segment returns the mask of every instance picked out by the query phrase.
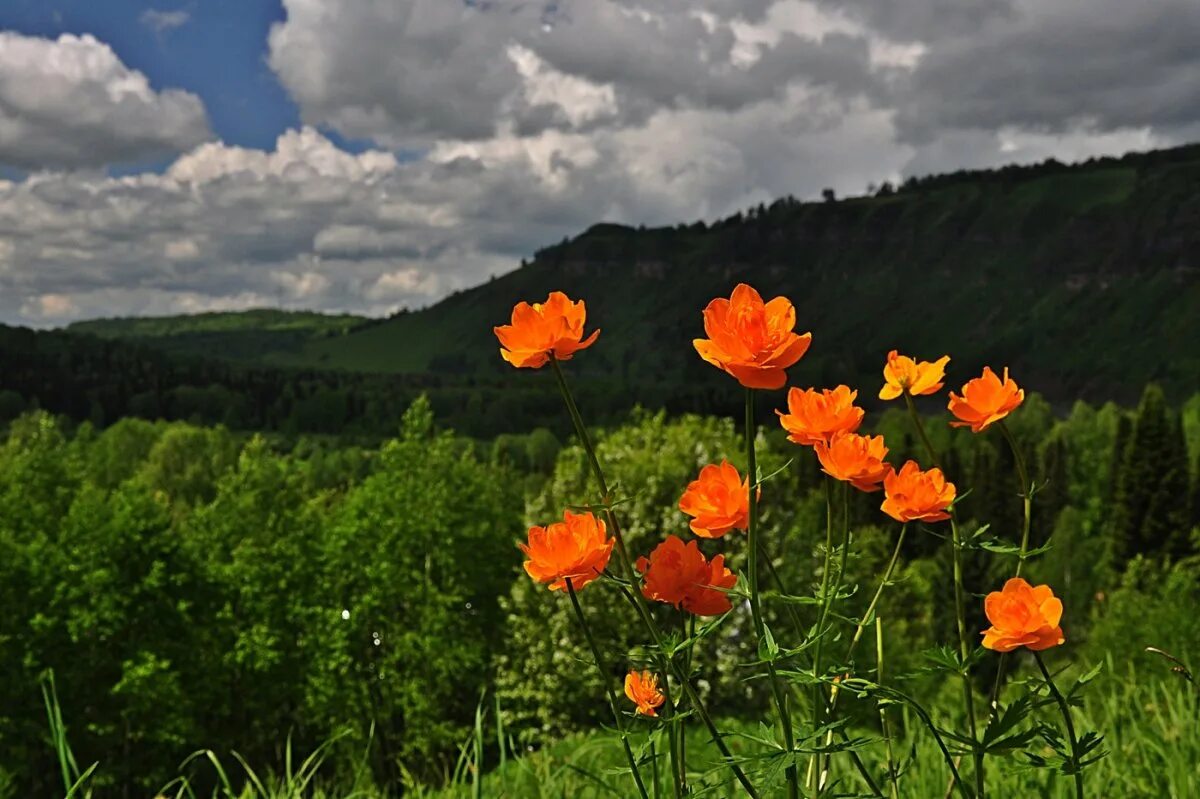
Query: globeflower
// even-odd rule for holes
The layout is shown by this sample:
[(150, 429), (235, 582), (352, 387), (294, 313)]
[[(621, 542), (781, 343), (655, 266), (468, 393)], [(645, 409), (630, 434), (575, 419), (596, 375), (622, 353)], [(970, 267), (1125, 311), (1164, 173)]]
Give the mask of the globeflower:
[(1007, 580), (1001, 591), (989, 593), (985, 599), (985, 613), (992, 626), (983, 632), (983, 647), (1000, 652), (1008, 652), (1023, 646), (1036, 652), (1063, 644), (1065, 640), (1060, 624), (1063, 606), (1048, 585), (1032, 586), (1020, 577)]
[(631, 670), (625, 678), (624, 689), (626, 697), (636, 704), (636, 713), (653, 717), (657, 715), (656, 709), (664, 703), (665, 699), (663, 693), (659, 690), (658, 675), (652, 672)]
[(822, 390), (790, 388), (787, 397), (788, 413), (777, 411), (782, 427), (787, 431), (789, 440), (796, 444), (809, 445), (828, 442), (839, 432), (856, 432), (863, 420), (865, 410), (853, 405), (858, 393), (843, 384), (833, 389)]
[(880, 484), (892, 471), (892, 466), (884, 461), (888, 451), (882, 435), (871, 437), (851, 433), (841, 432), (834, 436), (829, 444), (820, 441), (814, 444), (814, 450), (825, 473), (841, 481), (849, 482), (856, 488), (865, 492), (879, 491)]
[(806, 352), (811, 342), (811, 333), (795, 334), (796, 317), (794, 306), (785, 297), (777, 297), (765, 304), (758, 292), (747, 284), (738, 284), (729, 299), (719, 298), (712, 300), (703, 312), (704, 326), (708, 339), (694, 339), (693, 344), (703, 359), (734, 377), (745, 388), (778, 389), (786, 384), (786, 369), (795, 364)]
[(948, 409), (958, 419), (949, 423), (954, 427), (969, 426), (974, 433), (979, 433), (995, 422), (1001, 420), (1023, 403), (1024, 391), (1009, 375), (1007, 366), (1002, 380), (988, 367), (984, 367), (982, 376), (969, 381), (962, 387), (962, 397), (950, 391)]
[(599, 335), (599, 330), (594, 331), (586, 339), (582, 339), (587, 307), (583, 301), (573, 302), (563, 292), (550, 292), (546, 302), (532, 304), (522, 301), (513, 308), (510, 325), (496, 326), (494, 331), (501, 345), (500, 355), (508, 362), (517, 368), (539, 368), (546, 364), (551, 355), (560, 360), (569, 360), (575, 352), (591, 346)]
[(590, 513), (575, 514), (567, 509), (562, 520), (545, 527), (532, 526), (528, 532), (528, 543), (517, 544), (529, 559), (524, 562), (524, 569), (538, 583), (549, 583), (550, 590), (566, 590), (566, 581), (570, 579), (573, 589), (580, 590), (599, 575), (607, 566), (615, 540), (607, 536), (604, 522)]
[(889, 352), (883, 372), (886, 383), (879, 392), (879, 399), (890, 400), (899, 397), (906, 391), (912, 395), (927, 395), (937, 393), (943, 386), (945, 368), (950, 360), (949, 356), (944, 356), (933, 362), (924, 361), (918, 362), (909, 356), (901, 355), (895, 349)]
[(705, 538), (718, 538), (735, 529), (744, 530), (748, 527), (749, 511), (749, 478), (743, 481), (736, 468), (726, 460), (719, 465), (709, 464), (701, 469), (698, 479), (689, 483), (679, 502), (679, 510), (691, 517), (690, 528), (695, 535)]
[(889, 473), (884, 479), (885, 499), (881, 506), (882, 511), (903, 524), (912, 521), (941, 521), (949, 518), (947, 510), (955, 498), (956, 492), (954, 484), (947, 481), (939, 468), (933, 468), (923, 472), (915, 461), (909, 460), (900, 470)]
[(733, 606), (725, 592), (717, 589), (731, 589), (736, 583), (737, 577), (724, 566), (724, 555), (716, 555), (711, 562), (707, 562), (694, 540), (686, 544), (676, 536), (671, 535), (648, 556), (639, 558), (636, 565), (639, 572), (645, 575), (643, 594), (647, 599), (667, 603), (696, 615), (706, 616), (723, 614)]

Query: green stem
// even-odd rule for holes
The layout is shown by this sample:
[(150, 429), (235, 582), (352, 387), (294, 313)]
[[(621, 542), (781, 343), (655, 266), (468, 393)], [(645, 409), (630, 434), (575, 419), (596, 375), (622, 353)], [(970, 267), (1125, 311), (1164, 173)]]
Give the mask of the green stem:
[[(832, 478), (826, 477), (824, 484), (826, 511), (826, 530), (824, 560), (820, 592), (820, 608), (814, 633), (817, 637), (814, 647), (813, 670), (814, 685), (812, 692), (812, 725), (814, 730), (821, 726), (823, 704), (819, 680), (821, 673), (822, 650), (824, 637), (824, 629), (829, 608), (829, 579), (832, 568), (833, 540), (833, 521)], [(806, 788), (813, 789), (817, 770), (818, 757), (814, 754), (810, 760), (806, 777)]]
[[(985, 796), (985, 777), (982, 751), (977, 747), (978, 739), (973, 690), (966, 662), (972, 650), (966, 627), (965, 593), (962, 560), (962, 543), (953, 507), (949, 512), (952, 538), (953, 570), (956, 618), (960, 655), (963, 664), (962, 677), (964, 711), (967, 718), (969, 734), (974, 743), (973, 752), (976, 792), (980, 799)], [(932, 462), (940, 469), (939, 461), (925, 430), (908, 389), (903, 392), (911, 418)]]
[[(841, 486), (842, 498), (842, 505), (843, 533), (838, 571), (833, 584), (833, 589), (826, 608), (826, 620), (831, 611), (833, 602), (841, 589), (843, 578), (846, 572), (850, 542), (850, 526), (849, 505), (850, 483), (843, 482)], [(819, 796), (823, 790), (829, 770), (831, 755), (827, 753), (824, 757), (824, 763), (817, 785), (817, 795)], [(833, 723), (836, 719), (836, 685), (832, 690), (832, 699), (828, 706), (826, 717), (827, 723)], [(832, 743), (833, 735), (831, 730), (826, 737), (827, 745)]]
[[(747, 388), (745, 395), (745, 433), (748, 481), (748, 520), (747, 567), (751, 612), (758, 642), (764, 641), (766, 628), (762, 613), (758, 579), (759, 524), (758, 519), (758, 480), (755, 443), (756, 429), (754, 414), (754, 390)], [(773, 663), (769, 659), (766, 664), (771, 684), (772, 693), (777, 710), (784, 745), (792, 762), (785, 771), (788, 799), (799, 799), (799, 783), (797, 770), (794, 763), (795, 744), (786, 695)]]
[[(891, 799), (899, 799), (898, 776), (896, 772), (893, 745), (887, 713), (886, 705), (880, 703), (879, 710), (881, 732), (885, 742), (886, 750), (886, 769), (890, 784), (891, 794)], [(875, 625), (876, 631), (877, 669), (876, 682), (882, 686), (884, 682), (884, 650), (881, 617), (877, 616)]]
[[(677, 710), (670, 689), (668, 669), (661, 669), (662, 687), (664, 698), (664, 708), (667, 715), (666, 719), (669, 745), (669, 758), (673, 796), (677, 799), (681, 799), (683, 795), (678, 755), (678, 737), (679, 731), (676, 726), (675, 719)], [(662, 657), (659, 662), (663, 662)]]
[[(852, 749), (848, 749), (847, 751), (854, 765), (867, 784), (877, 797), (884, 799), (884, 794), (862, 761), (858, 753)], [(781, 594), (790, 595), (788, 590), (781, 576), (772, 563), (768, 553), (763, 549), (762, 554), (770, 572)], [(806, 632), (798, 616), (795, 612), (790, 603), (788, 603), (795, 631), (801, 640), (805, 638)], [(849, 737), (843, 728), (836, 731), (843, 741), (849, 742)], [(831, 713), (832, 705), (826, 701), (826, 711)], [(836, 697), (836, 685), (833, 693)]]
[[(679, 722), (679, 769), (682, 792), (685, 796), (689, 791), (687, 780), (686, 751), (685, 719), (681, 718)], [(689, 643), (685, 653), (685, 672), (690, 680), (692, 672), (693, 655), (695, 644), (694, 640), (696, 620), (694, 615), (688, 614), (685, 624), (684, 634)]]
[[(589, 460), (593, 475), (602, 494), (606, 521), (614, 536), (618, 557), (626, 583), (633, 589), (629, 593), (640, 616), (659, 652), (665, 652), (662, 635), (654, 621), (644, 597), (637, 587), (639, 583), (616, 516), (609, 505), (610, 499), (606, 481), (584, 424), (557, 359), (551, 356), (550, 361), (560, 390), (578, 436)], [(679, 673), (671, 658), (667, 658), (668, 664), (679, 680), (690, 705), (697, 713), (705, 725), (724, 760), (751, 799), (758, 799), (757, 791), (733, 756), (720, 731), (715, 724), (688, 677)]]
[[(1031, 526), (1031, 515), (1032, 489), (1025, 461), (1014, 437), (1003, 420), (999, 420), (998, 426), (1007, 442), (1013, 455), (1020, 484), (1023, 504), (1023, 522), (1022, 535), (1014, 577), (1020, 577), (1027, 557)], [(1008, 653), (1001, 653), (993, 686), (989, 701), (989, 723), (994, 719), (999, 707), (999, 699), (1008, 666)]]
[(1058, 689), (1045, 665), (1040, 652), (1034, 651), (1034, 657), (1047, 685), (1058, 705), (1062, 714), (1070, 742), (1072, 767), (1077, 799), (1083, 799), (1084, 795), (1082, 767), (1080, 760), (1079, 746), (1069, 706), (1065, 698)]
[(566, 578), (566, 584), (572, 605), (593, 656), (594, 661), (600, 673), (611, 709), (634, 780), (643, 799), (649, 798), (628, 739), (628, 735), (622, 715), (619, 711), (611, 684), (611, 675), (605, 665), (580, 604), (571, 578)]

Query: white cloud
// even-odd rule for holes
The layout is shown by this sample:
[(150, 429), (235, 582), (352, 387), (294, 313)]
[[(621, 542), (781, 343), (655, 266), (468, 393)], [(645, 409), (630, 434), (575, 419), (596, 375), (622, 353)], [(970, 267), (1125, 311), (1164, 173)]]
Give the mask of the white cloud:
[(139, 22), (156, 34), (160, 35), (183, 26), (190, 21), (191, 15), (189, 11), (181, 9), (168, 11), (156, 9), (147, 9), (139, 17)]
[(0, 164), (23, 169), (96, 167), (112, 163), (160, 157), (190, 148), (210, 137), (207, 115), (198, 96), (180, 90), (154, 91), (145, 75), (124, 65), (109, 46), (88, 35), (63, 35), (53, 40), (0, 31)]
[[(0, 319), (46, 325), (68, 317), (275, 305), (379, 313), (428, 303), (508, 269), (540, 247), (602, 220), (651, 225), (718, 217), (787, 194), (813, 198), (826, 186), (842, 195), (858, 193), (869, 183), (914, 174), (1057, 157), (1064, 160), (1176, 143), (1200, 130), (1200, 7), (1191, 0), (887, 0), (560, 0), (556, 2), (413, 0), (379, 3), (284, 0), (288, 18), (271, 31), (268, 60), (310, 123), (374, 141), (376, 150), (344, 152), (313, 126), (286, 132), (269, 152), (195, 139), (164, 173), (112, 178), (82, 173), (40, 173), (0, 184)], [(69, 87), (83, 85), (141, 98), (145, 131), (195, 130), (144, 121), (171, 104), (100, 43), (86, 38), (67, 43), (35, 40), (74, 67), (42, 65)], [(114, 122), (57, 108), (93, 106), (73, 97), (44, 104), (71, 124), (45, 123), (41, 137), (19, 136), (23, 162), (71, 167), (113, 161)], [(41, 132), (28, 100), (14, 116), (0, 51), (0, 161), (13, 123)], [(67, 158), (65, 141), (92, 159)]]

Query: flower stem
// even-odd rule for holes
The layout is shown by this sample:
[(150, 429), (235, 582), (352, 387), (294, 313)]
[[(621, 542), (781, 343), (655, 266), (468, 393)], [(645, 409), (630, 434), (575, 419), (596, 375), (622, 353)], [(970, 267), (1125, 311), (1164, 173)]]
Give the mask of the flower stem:
[(594, 661), (602, 679), (613, 716), (619, 732), (625, 754), (640, 795), (644, 799), (649, 798), (629, 742), (626, 727), (617, 705), (611, 682), (611, 675), (605, 665), (580, 604), (571, 578), (566, 578), (566, 584), (569, 596), (576, 615), (592, 653)]
[[(1024, 458), (1013, 435), (1003, 420), (999, 420), (998, 426), (1012, 451), (1021, 488), (1021, 495), (1023, 502), (1023, 526), (1019, 552), (1014, 577), (1020, 577), (1027, 556), (1031, 525), (1032, 486), (1030, 482)], [(1001, 653), (997, 667), (997, 671), (989, 701), (989, 724), (998, 711), (1000, 693), (1002, 689), (1007, 670), (1009, 653)]]
[[(890, 784), (891, 799), (899, 799), (898, 776), (895, 765), (893, 746), (886, 706), (880, 703), (879, 714), (882, 734), (886, 747), (886, 769)], [(875, 621), (877, 665), (876, 682), (882, 685), (884, 681), (884, 649), (881, 617), (877, 616)]]
[[(747, 458), (749, 515), (748, 520), (747, 567), (751, 613), (758, 641), (764, 641), (766, 630), (761, 608), (761, 600), (758, 581), (758, 568), (759, 532), (757, 495), (758, 491), (758, 481), (755, 444), (756, 430), (754, 415), (754, 390), (747, 387), (745, 397), (745, 434)], [(788, 799), (799, 799), (799, 784), (797, 770), (794, 763), (795, 746), (786, 693), (778, 676), (773, 662), (769, 659), (766, 664), (771, 684), (772, 693), (777, 709), (784, 745), (792, 762), (786, 769), (787, 791)]]
[[(675, 719), (677, 707), (671, 694), (668, 671), (665, 667), (661, 672), (662, 690), (664, 697), (664, 708), (667, 715), (666, 719), (668, 736), (669, 752), (669, 761), (673, 796), (677, 799), (682, 799), (683, 792), (680, 773), (678, 741), (679, 729), (676, 725)], [(664, 662), (660, 656), (660, 663)]]
[(1077, 799), (1083, 799), (1084, 795), (1082, 767), (1080, 760), (1079, 746), (1069, 706), (1065, 698), (1058, 689), (1045, 665), (1040, 652), (1034, 651), (1033, 654), (1047, 685), (1058, 705), (1062, 714), (1068, 735), (1071, 748), (1071, 762)]
[[(814, 730), (820, 727), (822, 717), (823, 705), (819, 680), (821, 674), (822, 648), (824, 637), (824, 629), (829, 609), (829, 578), (832, 567), (833, 539), (833, 517), (832, 478), (826, 477), (824, 484), (826, 511), (826, 530), (824, 560), (820, 592), (820, 608), (814, 633), (817, 637), (814, 647), (813, 668), (814, 684), (813, 688), (812, 709), (813, 714), (812, 725)], [(806, 789), (813, 789), (817, 773), (818, 755), (814, 753), (810, 760), (806, 777)], [(815, 791), (819, 794), (820, 788), (818, 784)]]
[[(665, 652), (663, 638), (638, 587), (638, 581), (616, 516), (609, 504), (611, 499), (605, 478), (591, 441), (557, 359), (551, 356), (550, 361), (561, 393), (580, 441), (585, 450), (595, 479), (602, 495), (607, 524), (613, 533), (624, 578), (631, 589), (630, 593), (633, 603), (659, 652)], [(757, 791), (733, 756), (727, 744), (695, 690), (688, 675), (683, 675), (671, 658), (666, 658), (669, 667), (679, 681), (690, 704), (696, 711), (705, 725), (724, 760), (751, 799), (758, 799)]]
[[(965, 666), (971, 650), (966, 628), (965, 593), (962, 560), (962, 541), (957, 525), (956, 514), (952, 506), (949, 510), (952, 542), (954, 592), (955, 596), (956, 621), (962, 665), (963, 701), (970, 737), (973, 743), (976, 794), (981, 799), (985, 796), (985, 777), (982, 751), (978, 747), (978, 739), (974, 703), (974, 694), (969, 669)], [(932, 462), (940, 469), (939, 461), (925, 430), (908, 389), (903, 392), (911, 418)]]

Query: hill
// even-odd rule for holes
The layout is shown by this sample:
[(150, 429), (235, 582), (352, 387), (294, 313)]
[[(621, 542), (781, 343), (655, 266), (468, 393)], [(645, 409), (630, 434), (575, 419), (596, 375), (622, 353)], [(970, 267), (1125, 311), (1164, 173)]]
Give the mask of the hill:
[(797, 303), (800, 327), (814, 331), (814, 345), (793, 378), (800, 383), (876, 385), (884, 355), (893, 347), (928, 357), (952, 353), (954, 381), (985, 363), (1006, 364), (1052, 399), (1133, 399), (1147, 381), (1159, 381), (1178, 397), (1200, 389), (1200, 145), (1065, 166), (1057, 162), (912, 180), (896, 191), (886, 186), (876, 196), (805, 204), (789, 198), (716, 222), (647, 230), (602, 223), (570, 241), (542, 250), (523, 268), (422, 310), (339, 336), (309, 341), (303, 351), (305, 363), (354, 370), (477, 376), (504, 372), (491, 330), (519, 299), (540, 299), (553, 288), (587, 299), (592, 323), (604, 329), (599, 344), (572, 368), (621, 383), (632, 396), (681, 401), (720, 382), (692, 351), (690, 340), (702, 333), (700, 311), (711, 297), (726, 295), (737, 281), (748, 281), (767, 295), (784, 294)]
[(268, 364), (289, 360), (311, 340), (345, 334), (373, 320), (355, 315), (267, 309), (253, 309), (240, 312), (213, 312), (190, 315), (96, 319), (73, 323), (66, 328), (68, 332), (143, 343), (168, 352), (194, 354), (220, 353), (222, 358)]

